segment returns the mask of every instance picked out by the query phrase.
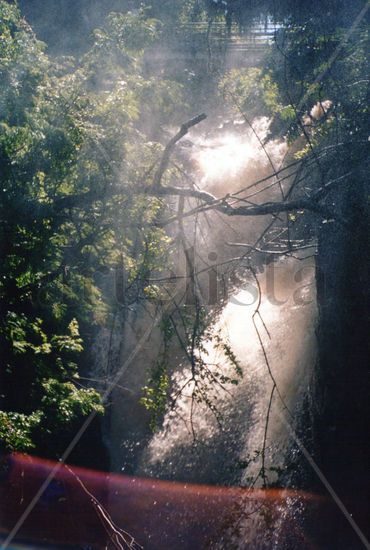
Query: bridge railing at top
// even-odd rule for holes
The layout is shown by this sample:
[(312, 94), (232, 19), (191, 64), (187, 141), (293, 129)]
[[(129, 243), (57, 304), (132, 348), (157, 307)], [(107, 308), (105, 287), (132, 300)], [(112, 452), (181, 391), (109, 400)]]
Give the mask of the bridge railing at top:
[(234, 23), (229, 29), (224, 22), (213, 22), (210, 24), (205, 21), (200, 21), (196, 22), (187, 22), (176, 31), (186, 37), (185, 42), (196, 44), (206, 44), (208, 41), (208, 46), (216, 51), (233, 52), (251, 52), (266, 51), (273, 42), (277, 27), (269, 21), (267, 24), (256, 24), (252, 27), (244, 30)]

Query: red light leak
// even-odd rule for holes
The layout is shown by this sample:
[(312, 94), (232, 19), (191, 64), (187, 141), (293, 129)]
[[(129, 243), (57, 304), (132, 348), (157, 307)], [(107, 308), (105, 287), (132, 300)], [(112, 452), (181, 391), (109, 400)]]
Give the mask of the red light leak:
[[(149, 550), (232, 548), (260, 550), (283, 549), (355, 549), (364, 547), (340, 511), (328, 498), (292, 490), (274, 489), (248, 489), (198, 485), (116, 475), (58, 464), (57, 471), (14, 537), (16, 541), (44, 548), (63, 547), (87, 549), (142, 548)], [(42, 485), (55, 467), (56, 463), (24, 455), (5, 456), (1, 462), (0, 485), (0, 531), (3, 542), (13, 529)], [(10, 548), (16, 548), (13, 540)]]

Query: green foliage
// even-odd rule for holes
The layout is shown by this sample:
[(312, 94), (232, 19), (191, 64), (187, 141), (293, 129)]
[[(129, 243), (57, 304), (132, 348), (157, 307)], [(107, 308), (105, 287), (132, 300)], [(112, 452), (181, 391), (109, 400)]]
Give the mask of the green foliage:
[(170, 378), (167, 371), (169, 365), (163, 360), (159, 361), (153, 370), (148, 381), (148, 385), (143, 388), (144, 395), (139, 402), (148, 410), (151, 416), (149, 425), (153, 432), (157, 427), (164, 414), (168, 404), (170, 384)]
[(53, 429), (57, 429), (61, 425), (68, 424), (81, 417), (87, 416), (94, 411), (99, 413), (103, 413), (104, 409), (100, 401), (100, 397), (97, 391), (91, 388), (87, 389), (77, 389), (75, 385), (71, 382), (61, 382), (55, 379), (47, 379), (42, 385), (45, 393), (41, 400), (41, 409), (48, 412), (44, 415), (45, 420), (44, 424)]
[(33, 431), (37, 428), (40, 423), (41, 417), (41, 413), (38, 411), (30, 415), (26, 415), (17, 413), (7, 413), (3, 411), (0, 411), (0, 450), (4, 452), (26, 452), (32, 450), (35, 446), (33, 442)]
[(13, 312), (7, 312), (6, 321), (6, 337), (12, 347), (15, 355), (20, 354), (30, 353), (34, 355), (48, 355), (54, 353), (60, 354), (63, 353), (80, 353), (83, 349), (82, 344), (82, 340), (79, 335), (78, 323), (74, 318), (68, 326), (68, 335), (53, 335), (49, 342), (48, 335), (42, 330), (43, 320), (37, 317), (33, 322), (23, 314), (17, 314)]
[[(306, 123), (313, 147), (319, 147), (325, 142), (345, 136), (356, 136), (362, 140), (366, 133), (366, 118), (368, 114), (368, 80), (363, 76), (369, 73), (369, 65), (367, 53), (369, 45), (369, 33), (366, 17), (348, 38), (346, 26), (341, 27), (341, 11), (324, 20), (316, 14), (303, 24), (297, 24), (281, 30), (277, 38), (277, 48), (270, 62), (270, 71), (279, 91), (283, 107), (275, 121), (276, 130), (284, 133), (291, 141), (302, 135)], [(332, 107), (329, 113), (319, 119), (309, 119), (309, 114), (316, 103), (331, 101)], [(351, 10), (355, 13), (356, 6), (351, 6)]]
[(128, 12), (124, 14), (112, 13), (107, 17), (107, 23), (109, 40), (113, 41), (115, 47), (119, 47), (124, 52), (132, 52), (135, 56), (139, 52), (143, 52), (147, 47), (151, 45), (158, 36), (160, 21), (156, 19), (147, 17), (147, 9), (142, 7), (134, 12)]
[(155, 431), (166, 410), (168, 403), (170, 388), (169, 364), (170, 348), (174, 332), (170, 317), (166, 316), (161, 320), (161, 330), (163, 337), (163, 349), (155, 366), (152, 370), (149, 377), (148, 385), (143, 388), (143, 396), (140, 401), (143, 406), (148, 410), (151, 416), (149, 424), (150, 428)]
[(112, 311), (117, 305), (108, 285), (99, 283), (99, 274), (105, 272), (112, 274), (118, 265), (123, 265), (130, 290), (124, 296), (128, 306), (137, 299), (155, 298), (156, 292), (147, 282), (149, 271), (161, 269), (168, 253), (168, 239), (162, 230), (153, 224), (163, 207), (163, 202), (136, 190), (145, 186), (162, 148), (145, 134), (151, 132), (151, 117), (156, 116), (159, 125), (170, 120), (181, 97), (181, 85), (168, 79), (159, 81), (144, 73), (144, 53), (160, 35), (160, 23), (142, 9), (124, 14), (110, 14), (103, 28), (95, 32), (94, 44), (77, 64), (72, 58), (50, 59), (44, 54), (44, 47), (21, 16), (16, 6), (0, 0), (0, 172), (1, 176), (0, 205), (1, 260), (0, 271), (0, 342), (2, 350), (1, 381), (3, 396), (1, 406), (1, 437), (7, 449), (28, 450), (47, 438), (47, 449), (57, 448), (60, 434), (64, 437), (92, 412), (103, 412), (98, 392), (91, 388), (83, 388), (77, 373), (90, 364), (89, 350), (96, 331), (108, 321)]
[(237, 114), (243, 113), (251, 119), (257, 116), (271, 116), (281, 111), (282, 107), (279, 101), (279, 93), (277, 85), (273, 80), (270, 73), (256, 67), (251, 68), (231, 69), (220, 79), (219, 88), (220, 92), (231, 107), (235, 110)]

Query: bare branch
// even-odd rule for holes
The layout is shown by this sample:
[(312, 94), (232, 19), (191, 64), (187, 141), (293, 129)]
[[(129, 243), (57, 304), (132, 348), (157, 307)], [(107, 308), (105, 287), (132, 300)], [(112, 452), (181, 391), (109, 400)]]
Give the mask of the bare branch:
[(247, 248), (256, 252), (264, 254), (273, 255), (284, 255), (299, 251), (304, 249), (308, 249), (313, 248), (317, 245), (313, 244), (310, 244), (292, 247), (280, 250), (266, 250), (253, 245), (253, 244), (233, 242), (226, 242), (225, 244), (232, 247), (240, 247)]
[(153, 183), (154, 188), (156, 189), (161, 186), (161, 181), (164, 174), (168, 166), (171, 155), (174, 149), (177, 142), (188, 133), (189, 129), (198, 124), (208, 117), (204, 113), (197, 116), (185, 123), (181, 125), (180, 129), (176, 135), (172, 137), (170, 141), (167, 144), (165, 148), (158, 168), (154, 176)]

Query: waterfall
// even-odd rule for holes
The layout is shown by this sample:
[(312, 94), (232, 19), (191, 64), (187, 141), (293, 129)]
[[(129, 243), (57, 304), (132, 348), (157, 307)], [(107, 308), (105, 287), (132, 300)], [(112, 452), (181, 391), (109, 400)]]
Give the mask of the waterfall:
[[(266, 270), (260, 277), (259, 285), (263, 296), (259, 310), (260, 314), (256, 315), (255, 289), (242, 289), (230, 298), (215, 327), (215, 332), (228, 341), (243, 369), (243, 376), (238, 385), (223, 390), (210, 385), (208, 389), (209, 396), (215, 398), (220, 414), (219, 423), (205, 403), (195, 404), (191, 414), (191, 385), (178, 400), (174, 409), (169, 410), (165, 416), (162, 429), (154, 435), (148, 447), (141, 473), (157, 476), (197, 482), (250, 484), (250, 479), (258, 475), (261, 464), (261, 456), (272, 387), (276, 383), (267, 427), (266, 454), (266, 469), (273, 468), (275, 472), (286, 465), (284, 461), (290, 438), (284, 419), (294, 424), (294, 416), (299, 413), (299, 409), (309, 385), (311, 370), (315, 360), (315, 324), (316, 308), (313, 283), (313, 266), (306, 261), (303, 267), (299, 260), (284, 260)], [(275, 289), (279, 289), (276, 293), (283, 304), (272, 302), (266, 294), (266, 280), (270, 278), (269, 271), (275, 270)], [(209, 365), (220, 363), (220, 351), (211, 340), (205, 343)], [(174, 374), (174, 394), (190, 377), (189, 368), (185, 367)], [(299, 284), (293, 280), (298, 271), (307, 270), (307, 276)], [(225, 361), (225, 376), (232, 375), (230, 365)], [(270, 475), (268, 480), (273, 481), (276, 475)], [(262, 349), (258, 334), (264, 344)], [(297, 303), (299, 295), (303, 303)]]
[[(177, 399), (166, 412), (161, 429), (154, 434), (142, 456), (137, 474), (193, 482), (255, 486), (274, 483), (279, 475), (283, 474), (294, 452), (291, 434), (302, 411), (302, 405), (307, 394), (315, 358), (315, 329), (316, 309), (314, 275), (315, 266), (312, 254), (300, 254), (264, 264), (256, 265), (252, 275), (247, 269), (243, 278), (230, 294), (221, 312), (216, 316), (212, 334), (203, 342), (201, 354), (213, 373), (221, 366), (225, 377), (235, 379), (233, 367), (218, 344), (220, 338), (231, 347), (242, 370), (242, 376), (238, 383), (226, 384), (223, 390), (220, 384), (208, 382), (206, 393), (215, 410), (206, 403), (193, 401), (190, 367), (185, 363), (178, 366), (172, 377), (172, 397)], [(202, 187), (218, 196), (235, 192), (271, 172), (272, 166), (278, 166), (286, 152), (286, 144), (277, 141), (262, 145), (268, 131), (268, 119), (260, 119), (254, 122), (254, 131), (235, 131), (206, 138), (194, 136), (193, 159)], [(258, 220), (240, 219), (220, 228), (220, 222), (214, 219), (216, 230), (200, 226), (203, 238), (221, 260), (229, 258), (231, 254), (225, 243), (237, 234), (246, 243), (253, 242), (269, 221), (263, 218)], [(276, 185), (259, 191), (262, 200), (275, 200), (280, 192)], [(190, 244), (198, 227), (188, 224), (187, 235)]]

